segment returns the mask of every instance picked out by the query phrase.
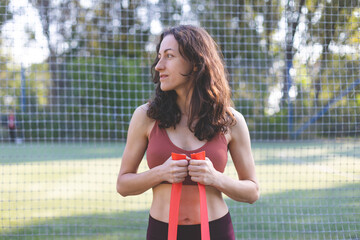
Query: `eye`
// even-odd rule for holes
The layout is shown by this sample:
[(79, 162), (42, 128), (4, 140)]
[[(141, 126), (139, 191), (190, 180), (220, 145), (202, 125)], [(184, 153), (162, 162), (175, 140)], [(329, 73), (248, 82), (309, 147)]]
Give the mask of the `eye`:
[[(174, 55), (170, 53), (168, 53), (164, 54), (164, 57), (167, 58), (173, 58), (174, 56)], [(162, 58), (161, 54), (159, 53), (157, 57), (159, 60)]]

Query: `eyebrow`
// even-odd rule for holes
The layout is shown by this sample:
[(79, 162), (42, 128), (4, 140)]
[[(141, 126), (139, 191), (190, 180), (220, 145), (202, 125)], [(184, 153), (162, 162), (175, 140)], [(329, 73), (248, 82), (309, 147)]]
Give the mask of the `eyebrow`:
[[(175, 50), (171, 48), (168, 48), (164, 50), (163, 53), (165, 53), (170, 50), (174, 50), (173, 51)], [(158, 56), (160, 53), (161, 52), (158, 52)]]

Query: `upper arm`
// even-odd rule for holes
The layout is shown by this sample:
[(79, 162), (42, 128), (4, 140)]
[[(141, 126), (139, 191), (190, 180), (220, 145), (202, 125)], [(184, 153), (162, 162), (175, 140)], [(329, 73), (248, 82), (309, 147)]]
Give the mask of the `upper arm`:
[(250, 180), (257, 183), (254, 160), (251, 149), (251, 144), (249, 132), (246, 122), (244, 118), (240, 113), (233, 109), (232, 110), (236, 120), (236, 124), (230, 128), (230, 135), (231, 137), (229, 143), (229, 150), (237, 172), (239, 180)]
[(119, 175), (127, 173), (133, 173), (137, 172), (140, 163), (145, 153), (147, 147), (149, 130), (153, 121), (147, 117), (146, 113), (147, 109), (147, 105), (142, 105), (136, 109), (134, 113), (130, 122), (128, 132), (126, 144), (122, 158), (121, 166)]

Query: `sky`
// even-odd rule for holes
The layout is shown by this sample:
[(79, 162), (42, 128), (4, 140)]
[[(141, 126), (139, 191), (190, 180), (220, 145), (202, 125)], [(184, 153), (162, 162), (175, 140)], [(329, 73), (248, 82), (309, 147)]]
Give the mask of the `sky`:
[[(12, 62), (16, 65), (22, 65), (23, 67), (27, 67), (35, 63), (41, 63), (46, 59), (49, 53), (46, 39), (43, 34), (39, 15), (36, 9), (34, 9), (32, 5), (28, 3), (28, 0), (11, 0), (10, 9), (14, 14), (13, 19), (4, 25), (2, 31), (3, 47), (2, 51), (11, 57)], [(150, 25), (151, 33), (157, 35), (162, 31), (162, 28), (160, 20), (153, 19)], [(273, 89), (274, 94), (270, 97), (273, 102), (269, 101), (270, 105), (277, 106), (279, 101), (281, 98), (281, 90), (280, 87)], [(190, 11), (190, 7), (187, 3), (187, 0), (177, 0), (183, 7), (183, 13), (186, 13)], [(279, 30), (275, 36), (279, 42), (284, 36), (284, 29), (285, 25), (279, 26)], [(92, 1), (88, 0), (82, 0), (82, 5), (85, 7), (91, 7)], [(27, 32), (32, 32), (34, 38), (29, 41)], [(151, 3), (155, 4), (158, 0), (147, 0)], [(277, 111), (276, 107), (274, 107), (269, 110)], [(261, 22), (264, 19), (256, 19)], [(140, 12), (138, 16), (142, 16)]]
[[(2, 47), (1, 51), (10, 57), (13, 63), (27, 67), (35, 63), (42, 63), (48, 56), (49, 52), (46, 39), (43, 34), (39, 14), (27, 0), (11, 0), (10, 5), (10, 11), (14, 13), (13, 18), (4, 25), (2, 29)], [(322, 45), (307, 45), (301, 44), (303, 37), (307, 30), (304, 18), (300, 19), (299, 27), (294, 39), (294, 47), (298, 49), (297, 53), (300, 61), (305, 62), (309, 60), (314, 63), (320, 56), (322, 49)], [(278, 27), (273, 36), (274, 42), (280, 42), (284, 41), (287, 25), (284, 17), (278, 22)], [(276, 112), (281, 97), (281, 86), (275, 86), (270, 97), (269, 106), (273, 106), (272, 111)], [(159, 34), (162, 30), (161, 20), (154, 18), (150, 24), (151, 33), (155, 35)], [(352, 52), (357, 50), (345, 45), (341, 46), (332, 46), (333, 52)], [(178, 3), (182, 5), (182, 9), (184, 16), (191, 10), (187, 0), (177, 0)], [(140, 18), (143, 14), (145, 21), (148, 21), (147, 15), (148, 15), (147, 9), (144, 7), (138, 9), (138, 14)], [(256, 30), (262, 33), (263, 18), (260, 14), (256, 19), (257, 26), (261, 26)], [(81, 0), (82, 7), (92, 7), (94, 0)], [(290, 93), (296, 97), (296, 89), (290, 89)], [(156, 4), (159, 0), (148, 0), (149, 3)], [(29, 32), (33, 34), (33, 39), (29, 40)], [(359, 12), (355, 12), (357, 18), (360, 16)], [(122, 0), (122, 4), (126, 4), (126, 0)], [(292, 74), (296, 75), (296, 72)]]
[[(27, 67), (35, 63), (42, 63), (47, 57), (49, 53), (46, 39), (43, 34), (39, 15), (36, 9), (32, 5), (28, 3), (28, 0), (10, 0), (10, 11), (13, 12), (13, 19), (7, 22), (2, 29), (2, 40), (3, 42), (1, 51), (11, 58), (13, 63)], [(151, 33), (157, 35), (162, 31), (161, 21), (153, 19), (150, 24)], [(178, 0), (179, 3), (183, 5), (183, 10), (186, 14), (190, 7), (187, 3), (187, 0)], [(90, 0), (81, 0), (80, 2), (83, 7), (91, 7), (94, 1)], [(149, 3), (156, 4), (159, 0), (148, 0)], [(33, 39), (29, 40), (29, 32), (33, 34)]]
[[(48, 55), (47, 41), (42, 32), (41, 24), (39, 18), (37, 11), (29, 4), (27, 0), (12, 0), (10, 3), (10, 9), (14, 14), (12, 20), (7, 22), (2, 28), (3, 52), (11, 58), (15, 64), (21, 64), (26, 67), (34, 63), (41, 63)], [(26, 31), (30, 31), (34, 32), (35, 39), (30, 41), (29, 40)]]

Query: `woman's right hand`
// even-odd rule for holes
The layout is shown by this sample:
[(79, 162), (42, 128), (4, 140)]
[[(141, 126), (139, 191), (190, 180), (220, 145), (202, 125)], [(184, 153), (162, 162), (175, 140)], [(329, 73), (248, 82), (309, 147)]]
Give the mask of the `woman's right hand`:
[(171, 183), (178, 183), (183, 182), (188, 174), (188, 163), (189, 165), (188, 159), (178, 160), (174, 160), (170, 157), (161, 165), (164, 179), (164, 181)]

